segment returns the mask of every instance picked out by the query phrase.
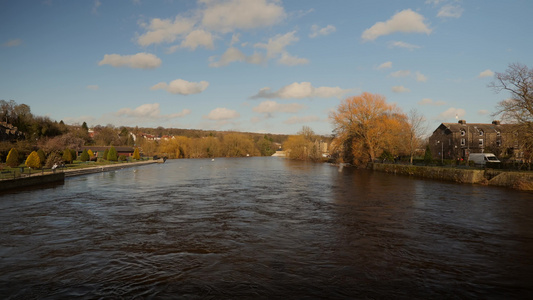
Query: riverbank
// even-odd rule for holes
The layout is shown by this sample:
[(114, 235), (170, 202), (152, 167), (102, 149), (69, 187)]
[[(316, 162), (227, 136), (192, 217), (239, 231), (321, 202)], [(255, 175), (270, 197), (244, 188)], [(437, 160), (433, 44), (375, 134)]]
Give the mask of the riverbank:
[(145, 161), (141, 161), (117, 164), (104, 165), (92, 167), (73, 169), (64, 170), (65, 177), (69, 177), (88, 174), (105, 172), (115, 170), (133, 167), (136, 166), (156, 163), (163, 162), (158, 160), (149, 160)]
[(394, 174), (406, 175), (424, 178), (450, 181), (460, 183), (481, 184), (486, 185), (507, 187), (519, 190), (533, 191), (533, 172), (513, 172), (489, 169), (485, 170), (436, 167), (392, 164), (387, 164), (373, 163), (368, 167), (375, 171), (384, 172)]
[(117, 164), (103, 165), (82, 168), (58, 170), (54, 173), (52, 172), (36, 173), (22, 177), (0, 181), (0, 192), (9, 190), (41, 185), (52, 183), (62, 183), (66, 177), (70, 177), (95, 173), (99, 173), (138, 166), (142, 165), (158, 163), (164, 162), (161, 160), (148, 160), (146, 161), (141, 161)]

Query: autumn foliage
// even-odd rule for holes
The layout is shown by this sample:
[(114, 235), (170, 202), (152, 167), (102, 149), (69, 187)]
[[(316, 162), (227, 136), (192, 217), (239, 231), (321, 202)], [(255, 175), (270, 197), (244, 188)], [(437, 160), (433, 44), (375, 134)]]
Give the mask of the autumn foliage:
[(377, 94), (373, 94), (365, 92), (361, 95), (345, 99), (339, 106), (330, 116), (335, 128), (336, 139), (334, 141), (335, 151), (338, 153), (340, 161), (352, 163), (358, 165), (369, 161), (373, 161), (377, 158), (385, 151), (395, 156), (402, 154), (407, 152), (405, 140), (408, 127), (407, 117), (395, 105), (387, 103), (385, 97)]
[(18, 151), (14, 148), (12, 148), (9, 152), (6, 160), (6, 164), (11, 167), (17, 167), (19, 164)]
[(27, 167), (35, 169), (39, 169), (41, 166), (41, 161), (37, 152), (35, 151), (34, 151), (30, 153), (30, 154), (27, 158), (25, 164)]

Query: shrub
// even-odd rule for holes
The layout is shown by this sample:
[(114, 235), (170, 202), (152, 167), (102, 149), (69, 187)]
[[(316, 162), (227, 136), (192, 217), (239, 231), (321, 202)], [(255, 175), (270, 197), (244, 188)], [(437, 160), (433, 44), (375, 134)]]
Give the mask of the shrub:
[(429, 145), (426, 148), (426, 150), (424, 156), (424, 163), (427, 165), (431, 164), (433, 161), (433, 159), (431, 151)]
[(90, 158), (89, 154), (87, 150), (84, 150), (80, 156), (80, 160), (83, 162), (85, 162), (89, 160)]
[(72, 158), (73, 161), (77, 159), (77, 151), (73, 149), (70, 149), (71, 154)]
[(139, 150), (138, 148), (135, 148), (133, 155), (133, 157), (131, 158), (138, 160), (140, 159), (140, 155)]
[(118, 159), (117, 152), (116, 150), (112, 145), (111, 148), (110, 148), (108, 153), (107, 160), (112, 161), (117, 161)]
[(46, 160), (45, 167), (47, 168), (51, 168), (55, 165), (61, 165), (63, 162), (60, 155), (56, 152), (51, 152)]
[(103, 156), (103, 158), (104, 160), (108, 160), (109, 149), (105, 149)]
[(41, 166), (41, 162), (38, 153), (35, 151), (34, 151), (30, 153), (30, 154), (27, 158), (25, 164), (27, 167), (35, 169), (39, 169)]
[(41, 149), (40, 148), (37, 152), (38, 156), (39, 154), (39, 158), (42, 166), (43, 163), (44, 165), (45, 160), (46, 162), (46, 157), (45, 152)]
[(73, 160), (72, 155), (70, 149), (69, 150), (68, 148), (63, 151), (63, 155), (62, 158), (64, 162), (68, 163), (72, 163)]
[(10, 166), (11, 167), (17, 167), (19, 164), (19, 160), (18, 155), (19, 157), (18, 151), (14, 148), (12, 148), (9, 152), (6, 161), (6, 165)]
[(128, 158), (124, 155), (120, 155), (118, 158), (119, 161), (126, 161), (127, 159)]

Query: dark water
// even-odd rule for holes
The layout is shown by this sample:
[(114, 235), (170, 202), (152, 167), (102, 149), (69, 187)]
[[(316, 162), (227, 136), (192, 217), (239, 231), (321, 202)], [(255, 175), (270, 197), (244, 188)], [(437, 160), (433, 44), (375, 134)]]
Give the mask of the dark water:
[(174, 160), (166, 163), (66, 179), (64, 186), (0, 195), (0, 298), (15, 299), (137, 299), (306, 298), (405, 299), (526, 298), (533, 295), (533, 194), (491, 187), (453, 184), (347, 169), (341, 171), (330, 165), (295, 162), (277, 158), (244, 158), (207, 160)]

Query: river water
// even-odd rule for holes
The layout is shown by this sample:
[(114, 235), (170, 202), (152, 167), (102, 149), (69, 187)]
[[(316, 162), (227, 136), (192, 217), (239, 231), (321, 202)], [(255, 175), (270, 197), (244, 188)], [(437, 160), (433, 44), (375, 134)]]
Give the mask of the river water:
[(341, 170), (331, 165), (298, 162), (277, 158), (257, 158), (172, 160), (165, 163), (69, 178), (61, 185), (0, 195), (0, 296), (4, 299), (197, 299), (253, 298), (406, 299), (525, 298), (533, 295), (533, 193), (476, 185), (462, 185), (345, 168)]

